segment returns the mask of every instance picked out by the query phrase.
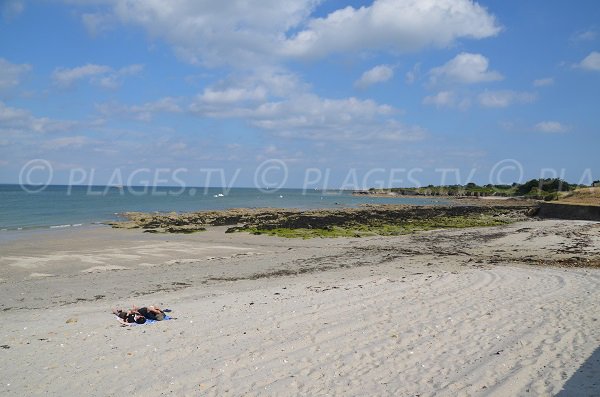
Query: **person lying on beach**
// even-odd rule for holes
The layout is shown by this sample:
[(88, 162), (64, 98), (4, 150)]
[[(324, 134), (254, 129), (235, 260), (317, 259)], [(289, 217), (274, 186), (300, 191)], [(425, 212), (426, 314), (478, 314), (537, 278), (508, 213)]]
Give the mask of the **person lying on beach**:
[(164, 311), (157, 306), (152, 306), (138, 308), (134, 305), (131, 312), (141, 315), (147, 319), (152, 320), (161, 321), (165, 319), (165, 315)]
[(120, 309), (113, 309), (113, 314), (117, 315), (122, 323), (127, 325), (135, 323), (138, 324), (143, 324), (146, 322), (146, 318), (141, 314), (134, 311), (128, 310), (130, 311), (124, 311)]

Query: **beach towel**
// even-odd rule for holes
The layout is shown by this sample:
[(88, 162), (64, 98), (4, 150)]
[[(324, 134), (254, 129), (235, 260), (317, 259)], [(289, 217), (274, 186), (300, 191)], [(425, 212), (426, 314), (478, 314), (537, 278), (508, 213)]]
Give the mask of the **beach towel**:
[(160, 320), (154, 320), (146, 319), (146, 322), (142, 324), (134, 323), (125, 323), (120, 317), (116, 316), (115, 316), (119, 323), (123, 326), (142, 326), (152, 324), (163, 321), (171, 320), (175, 318), (169, 316), (165, 314), (164, 319), (159, 321)]

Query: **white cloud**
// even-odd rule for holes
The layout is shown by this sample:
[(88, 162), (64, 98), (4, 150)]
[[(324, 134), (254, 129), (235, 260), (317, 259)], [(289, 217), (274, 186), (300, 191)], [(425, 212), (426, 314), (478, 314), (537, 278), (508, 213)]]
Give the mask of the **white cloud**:
[(430, 105), (434, 105), (440, 107), (446, 107), (451, 106), (455, 103), (456, 99), (454, 93), (450, 91), (441, 91), (436, 94), (432, 96), (426, 96), (423, 101), (423, 104)]
[(138, 64), (133, 64), (124, 67), (118, 70), (117, 73), (118, 75), (123, 76), (135, 75), (138, 74), (143, 71), (144, 67), (144, 65)]
[(541, 79), (537, 79), (533, 81), (533, 86), (536, 87), (541, 87), (550, 86), (554, 84), (554, 78), (543, 78)]
[(114, 22), (114, 18), (110, 14), (92, 13), (84, 13), (81, 17), (82, 22), (90, 35), (94, 37), (106, 31), (110, 30)]
[(178, 113), (182, 112), (178, 99), (170, 97), (165, 97), (155, 101), (149, 102), (139, 105), (127, 106), (114, 103), (107, 103), (96, 105), (96, 109), (103, 115), (108, 117), (123, 116), (146, 122), (151, 121), (157, 113)]
[(30, 71), (33, 68), (27, 64), (13, 64), (3, 58), (0, 58), (0, 92), (4, 91), (17, 86), (20, 84), (23, 75)]
[(598, 35), (598, 32), (594, 30), (585, 30), (587, 31), (582, 31), (577, 33), (573, 35), (572, 40), (578, 42), (588, 41), (592, 41), (596, 39)]
[(238, 117), (245, 108), (272, 100), (303, 94), (307, 92), (308, 87), (304, 84), (293, 74), (276, 70), (267, 70), (263, 69), (252, 75), (242, 76), (232, 76), (204, 89), (203, 93), (198, 95), (192, 106), (194, 112), (210, 116), (221, 117), (227, 116)]
[(423, 99), (422, 103), (426, 105), (432, 105), (438, 108), (446, 107), (449, 108), (454, 108), (462, 110), (465, 110), (469, 108), (471, 104), (471, 100), (468, 98), (464, 98), (460, 99), (454, 92), (450, 91), (441, 91), (436, 94), (431, 96), (427, 96)]
[(0, 102), (0, 121), (0, 125), (11, 122), (17, 122), (21, 121), (30, 117), (30, 114), (26, 110), (17, 108), (8, 107), (2, 102)]
[(86, 65), (69, 69), (70, 68), (57, 68), (53, 73), (53, 80), (58, 86), (65, 87), (69, 87), (79, 80), (86, 79), (95, 84), (99, 85), (104, 88), (114, 89), (119, 87), (124, 76), (134, 75), (140, 73), (143, 69), (143, 65), (135, 64), (127, 66), (115, 71), (110, 67), (105, 65), (87, 64)]
[(246, 101), (261, 101), (267, 99), (267, 92), (265, 88), (260, 86), (258, 87), (254, 87), (250, 89), (244, 88), (228, 88), (220, 90), (216, 90), (212, 88), (206, 88), (200, 98), (201, 101), (208, 104), (229, 104)]
[(537, 132), (538, 131), (546, 133), (560, 133), (567, 132), (570, 128), (556, 121), (542, 121), (544, 122), (537, 123), (534, 128)]
[(66, 87), (70, 86), (78, 80), (92, 76), (101, 75), (109, 72), (112, 70), (109, 66), (90, 64), (86, 64), (86, 65), (69, 69), (67, 68), (60, 68), (56, 69), (53, 73), (53, 78), (56, 84)]
[(414, 51), (428, 46), (447, 47), (460, 37), (480, 39), (496, 35), (500, 30), (493, 16), (482, 7), (468, 0), (375, 0), (371, 6), (363, 6), (357, 9), (350, 6), (335, 11), (323, 18), (315, 18), (307, 21), (307, 28), (299, 32), (285, 43), (284, 52), (290, 56), (307, 57), (316, 57), (338, 52), (353, 52), (365, 50), (390, 50), (398, 52)]
[(469, 84), (494, 81), (500, 80), (503, 78), (501, 74), (495, 71), (489, 70), (489, 62), (487, 58), (482, 55), (462, 52), (442, 66), (430, 69), (430, 84), (443, 83), (460, 83)]
[(122, 68), (115, 72), (96, 79), (90, 80), (94, 83), (99, 85), (104, 88), (111, 89), (115, 89), (121, 86), (124, 77), (138, 74), (143, 71), (143, 65), (133, 64)]
[(122, 23), (140, 26), (153, 38), (162, 39), (174, 47), (177, 54), (188, 62), (214, 66), (226, 64), (242, 67), (250, 66), (258, 63), (266, 64), (272, 61), (288, 30), (298, 26), (308, 17), (319, 1), (315, 0), (302, 1), (292, 0), (264, 0), (257, 2), (217, 2), (210, 0), (181, 0), (176, 3), (171, 2), (138, 0), (120, 1), (115, 0), (111, 11), (113, 16)]
[[(387, 105), (382, 105), (370, 100), (360, 100), (356, 98), (334, 99), (321, 98), (313, 94), (307, 93), (293, 96), (288, 99), (263, 103), (257, 106), (250, 106), (233, 108), (224, 106), (221, 113), (217, 113), (215, 109), (211, 109), (209, 115), (215, 117), (243, 117), (253, 125), (267, 131), (276, 136), (287, 138), (301, 138), (322, 141), (368, 141), (372, 140), (387, 141), (409, 141), (422, 139), (425, 135), (425, 131), (421, 128), (416, 126), (405, 126), (391, 116), (398, 111)], [(207, 111), (203, 103), (193, 103), (190, 108), (192, 112), (205, 116)]]
[(39, 118), (34, 116), (27, 110), (19, 108), (8, 107), (4, 103), (0, 101), (0, 128), (21, 131), (25, 133), (42, 133), (67, 131), (73, 128), (77, 125), (77, 122), (65, 120), (55, 120), (44, 117)]
[(600, 71), (600, 53), (595, 51), (593, 51), (577, 65), (576, 66), (583, 69), (593, 71)]
[(88, 138), (84, 136), (70, 136), (68, 137), (64, 137), (52, 139), (44, 142), (43, 145), (45, 149), (54, 150), (65, 148), (80, 148), (85, 145), (94, 142)]
[(369, 140), (396, 141), (422, 139), (425, 135), (424, 129), (416, 126), (404, 126), (393, 117), (400, 112), (388, 105), (378, 103), (372, 100), (361, 100), (353, 97), (337, 99), (323, 98), (311, 93), (308, 86), (300, 82), (295, 75), (277, 71), (263, 72), (243, 78), (229, 78), (220, 82), (216, 86), (205, 89), (189, 106), (189, 111), (201, 117), (230, 118), (238, 118), (277, 137), (288, 138), (300, 138), (321, 141), (333, 140), (337, 142), (347, 141), (364, 142)]
[(502, 90), (500, 91), (486, 91), (480, 94), (478, 98), (481, 106), (491, 108), (502, 108), (507, 107), (513, 104), (523, 104), (530, 103), (536, 100), (536, 96), (534, 93), (524, 92), (518, 92), (510, 90)]
[(378, 65), (369, 70), (364, 72), (360, 78), (360, 79), (355, 82), (355, 86), (359, 88), (365, 88), (373, 84), (384, 82), (389, 80), (393, 77), (394, 73), (393, 68), (387, 65)]
[(417, 50), (428, 46), (445, 47), (462, 38), (480, 39), (496, 35), (501, 30), (494, 17), (483, 7), (469, 0), (375, 0), (371, 5), (358, 8), (348, 7), (336, 10), (323, 18), (311, 18), (311, 13), (322, 0), (264, 0), (256, 2), (217, 2), (210, 0), (182, 0), (175, 2), (131, 0), (123, 1), (111, 0), (109, 9), (104, 8), (95, 14), (85, 14), (84, 23), (92, 33), (102, 29), (113, 20), (143, 28), (151, 37), (164, 40), (172, 46), (177, 54), (188, 62), (202, 64), (206, 66), (230, 65), (239, 68), (251, 68), (258, 64), (264, 65), (290, 57), (311, 58), (338, 52), (354, 52), (363, 50), (404, 51)]

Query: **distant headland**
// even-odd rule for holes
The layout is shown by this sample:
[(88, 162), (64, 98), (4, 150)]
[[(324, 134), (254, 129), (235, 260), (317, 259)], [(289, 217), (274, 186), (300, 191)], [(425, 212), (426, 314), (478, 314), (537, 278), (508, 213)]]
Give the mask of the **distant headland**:
[(431, 185), (424, 187), (374, 188), (352, 192), (356, 195), (397, 196), (439, 196), (462, 197), (519, 197), (527, 199), (549, 201), (558, 201), (577, 204), (600, 205), (600, 181), (595, 181), (590, 185), (573, 184), (558, 178), (548, 178), (546, 179), (533, 179), (521, 184), (515, 183), (508, 185), (478, 185), (474, 183), (469, 183), (465, 185), (451, 185), (437, 186)]

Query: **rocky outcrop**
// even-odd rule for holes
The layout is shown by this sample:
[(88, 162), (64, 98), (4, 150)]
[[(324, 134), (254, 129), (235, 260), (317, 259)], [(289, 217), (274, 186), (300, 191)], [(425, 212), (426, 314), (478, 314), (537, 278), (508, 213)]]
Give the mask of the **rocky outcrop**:
[(416, 220), (434, 219), (440, 217), (452, 217), (485, 215), (515, 220), (526, 218), (531, 205), (483, 206), (464, 205), (442, 206), (373, 205), (357, 208), (326, 209), (312, 210), (272, 209), (234, 209), (222, 211), (210, 211), (178, 214), (174, 213), (162, 214), (134, 213), (124, 213), (127, 221), (109, 223), (115, 228), (141, 228), (149, 232), (189, 233), (202, 230), (209, 226), (230, 226), (230, 231), (242, 230), (252, 228), (267, 230), (279, 228), (300, 229), (325, 229), (333, 227), (352, 227), (362, 225), (374, 226), (386, 224), (400, 224)]

